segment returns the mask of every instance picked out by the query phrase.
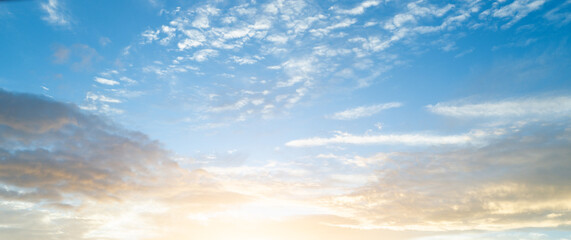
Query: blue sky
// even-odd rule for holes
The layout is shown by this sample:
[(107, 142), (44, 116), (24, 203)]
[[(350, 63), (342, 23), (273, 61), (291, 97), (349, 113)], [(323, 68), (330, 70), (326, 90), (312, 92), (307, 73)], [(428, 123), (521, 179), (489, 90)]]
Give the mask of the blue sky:
[[(571, 179), (566, 172), (571, 169), (571, 42), (571, 0), (432, 1), (335, 0), (215, 1), (94, 1), (0, 1), (0, 104), (1, 149), (0, 174), (2, 218), (14, 220), (0, 222), (0, 236), (16, 239), (34, 239), (41, 235), (56, 239), (180, 239), (191, 233), (201, 239), (350, 239), (376, 239), (380, 236), (395, 239), (570, 239)], [(25, 213), (30, 216), (27, 220), (16, 217)], [(248, 226), (234, 222), (245, 220)]]

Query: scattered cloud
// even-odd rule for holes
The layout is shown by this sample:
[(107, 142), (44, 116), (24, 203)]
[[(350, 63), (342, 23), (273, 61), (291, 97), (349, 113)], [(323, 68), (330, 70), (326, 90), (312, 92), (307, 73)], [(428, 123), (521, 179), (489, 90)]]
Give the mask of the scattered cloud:
[(136, 84), (137, 82), (137, 81), (132, 79), (128, 77), (123, 76), (119, 78), (119, 80), (128, 84)]
[(112, 42), (108, 37), (100, 37), (99, 39), (99, 43), (101, 46), (105, 46)]
[(193, 55), (190, 59), (198, 62), (202, 62), (207, 60), (210, 58), (218, 56), (218, 51), (213, 49), (205, 49), (195, 52)]
[(120, 100), (109, 97), (102, 95), (98, 95), (91, 92), (88, 92), (86, 95), (86, 100), (101, 101), (101, 102), (112, 103), (121, 103), (121, 101)]
[(75, 44), (71, 46), (66, 46), (57, 44), (51, 47), (53, 52), (52, 58), (53, 58), (52, 62), (56, 64), (70, 64), (72, 70), (76, 71), (80, 71), (91, 70), (94, 64), (102, 60), (102, 58), (96, 50), (87, 45), (83, 44)]
[(46, 0), (48, 1), (41, 2), (40, 5), (47, 15), (42, 18), (45, 21), (52, 25), (58, 26), (69, 27), (71, 23), (70, 18), (63, 8), (61, 3), (57, 0)]
[(53, 54), (53, 62), (57, 64), (62, 64), (67, 62), (70, 56), (71, 52), (72, 51), (68, 48), (62, 45), (57, 45), (53, 47), (52, 46)]
[(101, 84), (106, 85), (112, 86), (117, 85), (121, 84), (120, 83), (114, 80), (104, 78), (100, 77), (95, 77), (94, 80), (95, 81)]
[(374, 7), (380, 4), (382, 2), (378, 0), (367, 0), (362, 2), (357, 6), (351, 9), (341, 9), (339, 8), (340, 7), (334, 6), (329, 9), (339, 14), (359, 15), (364, 13), (367, 8)]
[(357, 21), (356, 19), (352, 19), (346, 18), (339, 22), (330, 25), (324, 28), (315, 29), (311, 29), (310, 31), (313, 35), (317, 36), (321, 36), (321, 37), (329, 35), (330, 32), (334, 30), (339, 29), (346, 28), (356, 23)]
[(211, 108), (209, 111), (214, 112), (234, 111), (241, 109), (250, 103), (250, 100), (246, 98), (242, 99), (240, 99), (240, 100), (232, 104), (216, 107)]
[(232, 60), (240, 65), (249, 64), (253, 64), (257, 62), (261, 57), (257, 56), (255, 56), (252, 58), (248, 57), (244, 57), (232, 56), (231, 58)]
[(144, 41), (143, 43), (150, 43), (154, 41), (159, 39), (158, 35), (160, 32), (160, 30), (152, 31), (154, 30), (146, 30), (140, 35), (143, 37)]
[(493, 9), (492, 16), (499, 18), (506, 18), (510, 21), (504, 25), (500, 28), (505, 29), (509, 28), (532, 12), (539, 9), (547, 0), (515, 0), (515, 1), (498, 9)]
[(374, 115), (384, 110), (401, 107), (403, 103), (395, 102), (390, 102), (392, 103), (387, 103), (368, 106), (361, 106), (356, 108), (350, 109), (340, 112), (335, 113), (329, 118), (340, 120), (351, 120), (360, 118), (367, 117)]
[(544, 15), (545, 18), (559, 25), (564, 25), (570, 22), (571, 22), (571, 12), (567, 10), (571, 7), (571, 0), (568, 0), (563, 3), (555, 8), (551, 10)]

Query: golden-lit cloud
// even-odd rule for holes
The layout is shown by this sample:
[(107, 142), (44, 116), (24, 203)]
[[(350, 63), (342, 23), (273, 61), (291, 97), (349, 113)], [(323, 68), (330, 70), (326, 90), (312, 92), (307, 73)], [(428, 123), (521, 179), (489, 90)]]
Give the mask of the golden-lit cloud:
[[(2, 91), (0, 95), (2, 106), (0, 113), (0, 200), (0, 223), (6, 230), (0, 236), (21, 239), (183, 239), (348, 239), (357, 236), (361, 239), (378, 239), (379, 234), (389, 239), (404, 239), (450, 230), (505, 230), (532, 227), (554, 228), (570, 224), (571, 192), (568, 161), (571, 154), (571, 133), (567, 122), (532, 123), (504, 132), (501, 138), (492, 139), (484, 145), (469, 145), (451, 148), (435, 148), (418, 152), (378, 152), (369, 156), (320, 154), (300, 162), (270, 162), (262, 166), (228, 165), (197, 167), (181, 167), (169, 151), (143, 134), (124, 129), (105, 119), (85, 113), (75, 106), (58, 102), (34, 95), (18, 94)], [(335, 163), (345, 167), (345, 171), (336, 171)], [(235, 158), (233, 154), (219, 156)]]
[(377, 163), (375, 169), (378, 180), (361, 187), (350, 193), (327, 197), (322, 200), (323, 204), (336, 208), (338, 212), (357, 220), (360, 224), (344, 226), (359, 228), (408, 229), (437, 231), (452, 230), (502, 230), (529, 227), (556, 227), (571, 223), (569, 212), (571, 199), (571, 189), (568, 185), (571, 180), (568, 161), (571, 154), (571, 132), (566, 124), (533, 124), (520, 129), (503, 139), (494, 141), (484, 147), (459, 149), (451, 151), (423, 152), (395, 152), (387, 154), (380, 162), (377, 156), (372, 157)]

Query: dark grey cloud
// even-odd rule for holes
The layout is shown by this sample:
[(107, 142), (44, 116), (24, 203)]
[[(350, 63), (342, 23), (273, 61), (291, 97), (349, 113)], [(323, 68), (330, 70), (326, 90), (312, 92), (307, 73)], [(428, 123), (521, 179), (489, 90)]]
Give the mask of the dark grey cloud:
[[(141, 181), (169, 168), (176, 167), (176, 163), (170, 159), (167, 151), (163, 150), (158, 142), (149, 139), (141, 133), (124, 130), (96, 116), (86, 114), (73, 105), (56, 102), (36, 96), (24, 94), (15, 94), (3, 91), (0, 94), (0, 169), (0, 181), (9, 186), (26, 190), (19, 195), (39, 197), (57, 201), (62, 194), (78, 194), (99, 199), (121, 199), (120, 195), (133, 188), (142, 188)], [(15, 194), (13, 191), (6, 191), (3, 195)]]
[[(241, 194), (224, 191), (209, 173), (201, 169), (191, 170), (181, 168), (159, 142), (150, 139), (142, 133), (128, 130), (104, 118), (84, 112), (75, 105), (63, 103), (35, 95), (14, 93), (0, 90), (0, 227), (0, 239), (91, 239), (86, 235), (106, 222), (92, 217), (99, 215), (109, 217), (139, 203), (153, 203), (177, 214), (186, 211), (213, 209), (231, 203), (243, 202), (249, 199)], [(96, 233), (93, 238), (101, 239)], [(150, 219), (148, 215), (140, 219)]]

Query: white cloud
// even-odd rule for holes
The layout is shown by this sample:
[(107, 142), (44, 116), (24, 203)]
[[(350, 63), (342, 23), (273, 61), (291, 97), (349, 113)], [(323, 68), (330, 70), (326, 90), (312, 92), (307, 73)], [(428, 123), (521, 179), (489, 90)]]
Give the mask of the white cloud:
[(332, 10), (339, 14), (359, 15), (364, 13), (366, 9), (372, 7), (376, 6), (380, 4), (380, 0), (366, 0), (361, 3), (357, 6), (351, 9), (340, 9), (337, 7), (332, 7)]
[[(276, 87), (280, 88), (283, 87), (290, 87), (298, 83), (303, 82), (307, 82), (312, 79), (312, 75), (318, 72), (317, 65), (318, 61), (314, 56), (310, 57), (297, 59), (291, 59), (283, 63), (281, 66), (290, 78), (286, 81), (280, 81), (276, 83)], [(268, 67), (271, 69), (278, 69), (274, 68)]]
[(113, 103), (121, 103), (121, 101), (120, 100), (109, 97), (102, 95), (95, 94), (91, 92), (87, 92), (86, 96), (86, 100), (98, 101), (102, 102)]
[(349, 41), (356, 42), (362, 42), (362, 48), (368, 51), (371, 51), (376, 52), (381, 51), (391, 46), (391, 42), (396, 40), (391, 39), (389, 40), (381, 40), (377, 37), (370, 37), (366, 39), (364, 38), (354, 38), (349, 40)]
[(204, 49), (194, 53), (193, 55), (190, 59), (195, 61), (202, 62), (207, 60), (212, 57), (214, 57), (218, 55), (218, 51), (217, 50), (209, 49)]
[(289, 39), (286, 35), (280, 34), (273, 34), (275, 35), (271, 35), (266, 38), (269, 41), (278, 44), (286, 44)]
[(498, 18), (512, 18), (509, 22), (502, 26), (502, 29), (507, 29), (532, 12), (539, 9), (547, 0), (516, 0), (508, 5), (504, 6), (499, 9), (495, 10), (492, 15)]
[(566, 2), (555, 8), (546, 13), (544, 16), (547, 19), (558, 24), (567, 24), (567, 23), (571, 22), (571, 12), (567, 11), (565, 11), (565, 7), (566, 7), (571, 4), (571, 0), (567, 0)]
[(178, 47), (180, 51), (194, 47), (201, 46), (206, 40), (206, 38), (200, 31), (193, 29), (189, 30), (183, 30), (182, 33), (188, 37), (178, 43)]
[(158, 39), (158, 35), (160, 32), (160, 30), (152, 31), (154, 30), (146, 30), (140, 35), (144, 38), (144, 42), (142, 43), (150, 43)]
[(53, 25), (64, 26), (69, 26), (70, 24), (69, 16), (65, 13), (61, 6), (61, 4), (57, 1), (59, 0), (49, 0), (46, 2), (40, 3), (41, 8), (45, 11), (48, 15), (42, 18), (44, 20)]
[(257, 62), (258, 60), (254, 58), (245, 57), (233, 56), (231, 58), (232, 60), (240, 65), (249, 64), (253, 64)]
[(220, 10), (216, 8), (209, 5), (205, 6), (197, 9), (196, 12), (197, 14), (191, 24), (193, 27), (198, 28), (204, 29), (210, 27), (210, 22), (208, 17), (211, 16), (217, 15), (221, 11)]
[(200, 15), (195, 18), (196, 19), (192, 22), (192, 26), (198, 28), (208, 28), (209, 26), (209, 21), (207, 16), (205, 15)]
[(112, 92), (117, 96), (124, 98), (132, 98), (139, 97), (145, 94), (143, 91), (135, 91), (119, 89), (120, 90), (115, 89), (111, 89), (111, 93)]
[(536, 117), (547, 118), (571, 116), (571, 96), (559, 96), (557, 97), (528, 98), (471, 104), (447, 103), (438, 103), (435, 105), (430, 105), (426, 106), (429, 111), (437, 114), (461, 118), (482, 117)]
[(267, 69), (274, 70), (278, 70), (282, 68), (280, 65), (273, 65), (275, 66), (270, 66), (266, 67)]
[(316, 158), (327, 159), (333, 159), (341, 162), (344, 164), (349, 165), (353, 165), (359, 167), (367, 167), (371, 165), (381, 163), (379, 162), (385, 161), (389, 159), (389, 154), (382, 153), (378, 153), (372, 156), (368, 157), (364, 157), (357, 155), (350, 157), (352, 156), (341, 156), (329, 153), (330, 154), (320, 154), (316, 156)]
[(303, 147), (322, 146), (334, 144), (354, 144), (359, 145), (382, 144), (394, 144), (415, 145), (419, 146), (428, 145), (453, 145), (476, 144), (481, 142), (481, 139), (490, 135), (489, 133), (481, 131), (473, 131), (469, 133), (458, 135), (448, 135), (444, 136), (438, 135), (416, 134), (410, 134), (366, 135), (360, 136), (342, 132), (338, 132), (334, 137), (325, 138), (317, 137), (304, 139), (300, 139), (287, 142), (285, 146), (296, 147)]
[(313, 35), (318, 36), (324, 36), (328, 35), (331, 31), (342, 28), (346, 28), (356, 23), (358, 21), (355, 19), (346, 18), (339, 22), (332, 25), (328, 26), (324, 28), (316, 29), (311, 29), (310, 31)]
[(242, 38), (246, 36), (253, 35), (250, 28), (245, 27), (243, 28), (229, 30), (223, 33), (223, 37), (226, 39), (231, 39)]
[(112, 80), (104, 78), (99, 77), (95, 77), (94, 80), (99, 83), (101, 84), (108, 85), (112, 86), (120, 84), (119, 82)]
[(123, 77), (118, 78), (121, 79), (119, 80), (125, 82), (129, 84), (133, 84), (137, 83), (137, 81), (132, 79), (128, 77), (123, 76)]
[(359, 118), (371, 116), (380, 112), (387, 109), (401, 107), (403, 103), (395, 102), (380, 104), (368, 106), (361, 106), (356, 108), (350, 109), (340, 112), (334, 114), (329, 118), (340, 120), (351, 120)]
[(159, 41), (161, 45), (165, 45), (169, 44), (172, 39), (176, 36), (176, 30), (175, 28), (163, 25), (161, 28), (161, 30), (164, 34), (168, 35)]
[(232, 104), (216, 107), (212, 107), (212, 108), (208, 110), (211, 112), (215, 112), (234, 111), (239, 110), (241, 109), (250, 103), (250, 100), (246, 98), (243, 98)]
[(346, 55), (351, 53), (351, 51), (350, 49), (338, 48), (332, 48), (325, 45), (320, 45), (313, 48), (313, 53), (319, 56), (333, 57), (335, 56), (342, 55)]

